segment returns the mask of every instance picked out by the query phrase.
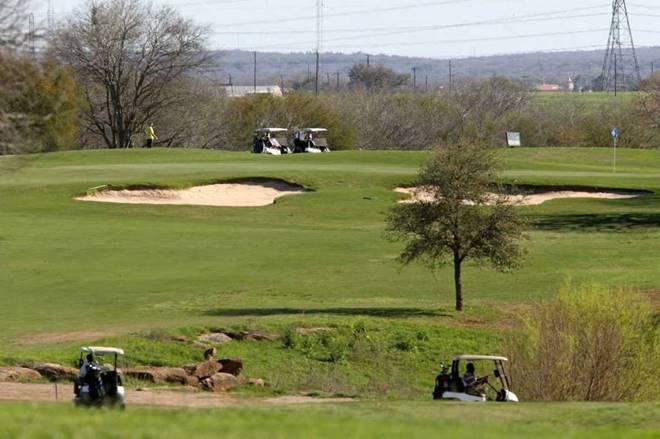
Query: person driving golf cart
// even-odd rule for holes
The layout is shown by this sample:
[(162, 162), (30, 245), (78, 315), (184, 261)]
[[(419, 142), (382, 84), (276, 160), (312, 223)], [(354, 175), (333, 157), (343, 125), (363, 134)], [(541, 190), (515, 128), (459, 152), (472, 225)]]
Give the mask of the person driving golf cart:
[(283, 128), (263, 128), (255, 131), (253, 141), (252, 152), (256, 154), (265, 154), (276, 155), (289, 154), (291, 152), (287, 144), (287, 136), (288, 130)]
[(477, 378), (475, 371), (475, 367), (473, 363), (468, 363), (466, 366), (466, 373), (464, 374), (462, 379), (465, 391), (465, 393), (477, 396), (483, 395), (485, 393), (483, 389), (484, 384), (488, 383), (488, 377)]
[[(98, 347), (80, 347), (81, 356), (79, 361), (80, 371), (79, 376), (74, 383), (74, 405), (79, 406), (108, 406), (121, 408), (125, 407), (123, 380), (117, 365), (119, 356), (124, 356), (124, 351), (118, 348)], [(96, 360), (97, 355), (101, 357), (101, 363), (104, 358), (112, 357), (113, 363), (102, 366)]]
[(330, 152), (326, 136), (327, 136), (327, 130), (323, 128), (306, 128), (298, 130), (294, 133), (294, 153), (321, 153)]
[[(475, 355), (464, 355), (453, 356), (451, 370), (442, 363), (440, 373), (436, 378), (432, 397), (436, 400), (448, 400), (470, 402), (484, 402), (488, 401), (511, 402), (518, 402), (518, 397), (511, 389), (511, 385), (504, 366), (508, 362), (507, 358), (499, 356)], [(477, 378), (475, 363), (494, 366), (492, 374)], [(462, 362), (466, 362), (465, 374), (461, 375), (460, 371)]]

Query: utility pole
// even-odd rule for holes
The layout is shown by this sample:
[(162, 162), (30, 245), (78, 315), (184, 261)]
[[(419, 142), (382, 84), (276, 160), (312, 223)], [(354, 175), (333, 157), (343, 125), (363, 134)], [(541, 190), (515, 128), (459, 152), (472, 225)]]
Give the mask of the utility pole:
[(338, 70), (336, 73), (336, 86), (338, 92), (340, 88), (340, 73)]
[[(620, 82), (624, 89), (627, 83), (626, 78), (632, 79), (638, 82), (641, 81), (641, 76), (640, 69), (633, 38), (626, 2), (625, 0), (613, 0), (611, 25), (603, 65), (601, 76), (602, 82), (602, 90), (607, 91), (612, 90), (612, 87), (619, 88)], [(622, 81), (617, 80), (620, 75)]]
[(320, 63), (320, 53), (322, 49), (323, 20), (323, 0), (316, 0), (317, 12), (317, 32), (316, 55), (316, 64), (315, 87), (315, 95), (318, 96), (319, 92), (319, 85)]
[(428, 75), (429, 74), (425, 75), (425, 91), (428, 92)]
[(315, 95), (318, 96), (319, 92), (319, 83), (320, 63), (320, 55), (318, 51), (316, 53), (316, 65), (315, 86)]
[(55, 16), (54, 5), (53, 0), (48, 0), (47, 19), (48, 32), (52, 32), (54, 31), (55, 21)]
[(416, 89), (416, 84), (417, 68), (415, 67), (412, 68), (413, 76), (413, 89)]
[(257, 51), (254, 51), (254, 62), (253, 81), (253, 90), (256, 95), (257, 89)]
[(367, 54), (367, 67), (370, 67), (370, 56), (371, 55)]
[(329, 87), (331, 83), (331, 78), (330, 80), (331, 74), (329, 73), (327, 73), (327, 83), (328, 87)]
[(453, 75), (452, 64), (452, 60), (449, 60), (448, 66), (449, 74), (449, 90), (450, 92), (453, 91)]
[(28, 18), (29, 20), (29, 35), (28, 33), (29, 41), (29, 45), (31, 54), (34, 58), (36, 52), (35, 41), (36, 36), (35, 35), (36, 29), (35, 22), (35, 18), (33, 13), (30, 13)]

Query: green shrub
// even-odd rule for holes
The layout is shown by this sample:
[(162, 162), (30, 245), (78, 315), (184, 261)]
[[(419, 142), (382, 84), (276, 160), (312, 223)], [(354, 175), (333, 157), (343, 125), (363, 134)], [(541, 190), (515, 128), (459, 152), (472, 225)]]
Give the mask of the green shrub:
[(410, 334), (406, 332), (398, 332), (393, 337), (394, 340), (393, 344), (394, 348), (400, 351), (407, 352), (414, 352), (418, 351), (417, 340)]
[(513, 386), (524, 400), (561, 401), (631, 401), (657, 399), (660, 386), (656, 376), (660, 363), (660, 331), (654, 318), (652, 308), (648, 300), (640, 294), (629, 290), (610, 290), (594, 285), (577, 286), (569, 284), (562, 288), (554, 302), (537, 306), (531, 317), (524, 320), (520, 329), (512, 331), (505, 343), (511, 363)]
[(300, 345), (300, 335), (297, 333), (296, 328), (292, 326), (289, 326), (284, 329), (282, 337), (282, 344), (284, 348), (290, 349), (294, 349)]

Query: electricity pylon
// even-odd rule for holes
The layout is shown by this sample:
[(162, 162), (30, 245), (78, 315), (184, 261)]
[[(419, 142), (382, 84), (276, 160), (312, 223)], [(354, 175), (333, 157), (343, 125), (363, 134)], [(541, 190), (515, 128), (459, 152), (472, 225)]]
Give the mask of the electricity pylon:
[(613, 8), (611, 26), (601, 76), (603, 91), (613, 91), (630, 89), (633, 84), (641, 80), (640, 68), (635, 48), (629, 16), (625, 0), (613, 0)]

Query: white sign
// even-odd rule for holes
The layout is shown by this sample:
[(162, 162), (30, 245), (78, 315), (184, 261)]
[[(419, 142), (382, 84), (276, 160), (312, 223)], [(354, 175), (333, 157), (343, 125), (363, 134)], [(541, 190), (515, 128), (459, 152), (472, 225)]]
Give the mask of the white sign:
[(521, 134), (518, 132), (507, 132), (507, 145), (510, 147), (520, 147), (522, 146), (521, 139)]
[(618, 139), (620, 136), (620, 132), (618, 128), (613, 128), (611, 131), (611, 135), (613, 139)]

